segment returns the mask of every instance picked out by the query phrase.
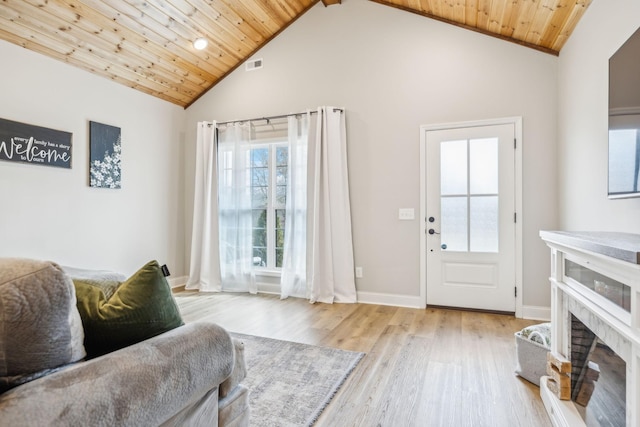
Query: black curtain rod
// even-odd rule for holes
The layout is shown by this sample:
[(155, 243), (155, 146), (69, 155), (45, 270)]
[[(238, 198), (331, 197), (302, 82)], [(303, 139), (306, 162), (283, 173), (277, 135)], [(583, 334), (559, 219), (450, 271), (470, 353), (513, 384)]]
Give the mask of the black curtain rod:
[[(268, 125), (270, 120), (285, 118), (293, 116), (297, 116), (307, 114), (307, 112), (302, 112), (298, 113), (293, 113), (281, 115), (271, 116), (259, 118), (240, 120), (235, 120), (223, 122), (218, 122), (217, 125), (224, 125), (233, 123), (250, 122), (264, 120), (266, 120)], [(340, 108), (334, 108), (334, 112), (338, 111), (342, 112), (344, 110)], [(317, 113), (317, 110), (313, 110), (309, 113), (313, 114)], [(208, 123), (208, 126), (212, 126), (212, 123)]]

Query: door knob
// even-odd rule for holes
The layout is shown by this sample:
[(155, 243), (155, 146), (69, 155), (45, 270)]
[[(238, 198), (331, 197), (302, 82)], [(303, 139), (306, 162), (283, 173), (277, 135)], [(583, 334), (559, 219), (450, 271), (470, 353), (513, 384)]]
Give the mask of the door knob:
[(428, 230), (428, 232), (430, 235), (437, 234), (441, 234), (437, 232), (432, 228)]
[(433, 223), (435, 220), (435, 218), (431, 216), (431, 217), (428, 218), (428, 222)]
[(446, 244), (442, 244), (441, 247), (441, 249), (445, 250), (447, 249), (447, 245)]

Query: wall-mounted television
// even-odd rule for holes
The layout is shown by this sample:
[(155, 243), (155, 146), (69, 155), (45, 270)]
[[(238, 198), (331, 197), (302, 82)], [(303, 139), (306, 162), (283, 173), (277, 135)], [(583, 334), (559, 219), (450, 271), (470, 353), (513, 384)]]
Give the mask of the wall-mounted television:
[(609, 133), (608, 194), (609, 198), (617, 198), (640, 197), (640, 27), (611, 57), (609, 61)]

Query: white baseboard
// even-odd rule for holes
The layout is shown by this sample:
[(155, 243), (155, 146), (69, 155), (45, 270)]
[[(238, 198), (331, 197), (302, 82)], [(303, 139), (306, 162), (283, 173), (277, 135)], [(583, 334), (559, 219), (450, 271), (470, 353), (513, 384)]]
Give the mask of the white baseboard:
[(186, 284), (188, 279), (188, 276), (179, 276), (174, 278), (170, 276), (167, 280), (171, 288), (176, 288), (187, 285)]
[(538, 306), (522, 306), (522, 318), (527, 319), (533, 320), (550, 321), (551, 317), (551, 311), (550, 307)]
[(421, 304), (419, 296), (412, 296), (402, 295), (386, 294), (370, 292), (357, 292), (357, 302), (365, 304), (373, 304), (391, 306), (395, 306), (413, 308), (424, 308)]
[[(424, 308), (421, 304), (420, 296), (413, 296), (389, 294), (370, 292), (357, 292), (358, 303), (415, 308), (419, 309)], [(522, 318), (533, 320), (549, 321), (551, 317), (550, 311), (550, 307), (534, 306), (523, 306), (522, 311)], [(280, 289), (279, 285), (271, 284), (262, 282), (258, 282), (258, 292), (268, 294), (280, 295)], [(187, 275), (168, 279), (169, 284), (173, 288), (184, 286), (188, 279)]]
[[(275, 285), (261, 282), (257, 282), (258, 293), (275, 294), (280, 294), (280, 289), (279, 285)], [(180, 276), (175, 278), (171, 277), (167, 278), (168, 283), (172, 289), (181, 287), (186, 285), (188, 280), (189, 276)]]
[(272, 284), (261, 282), (257, 282), (257, 287), (258, 293), (272, 294), (279, 295), (280, 295), (280, 285), (278, 284)]

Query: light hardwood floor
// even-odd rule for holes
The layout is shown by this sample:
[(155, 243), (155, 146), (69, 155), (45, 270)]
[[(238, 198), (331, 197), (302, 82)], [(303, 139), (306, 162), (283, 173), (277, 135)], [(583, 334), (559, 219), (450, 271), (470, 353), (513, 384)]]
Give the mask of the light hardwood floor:
[(362, 304), (311, 304), (304, 300), (290, 298), (284, 301), (273, 295), (224, 294), (200, 294), (188, 291), (179, 291), (174, 294), (186, 322), (205, 320), (218, 323), (229, 331), (362, 352), (366, 355), (333, 399), (316, 424), (323, 427), (360, 426), (402, 427), (409, 426), (483, 426), (492, 427), (533, 426), (551, 426), (536, 387), (513, 374), (516, 363), (514, 333), (526, 326), (537, 322), (517, 319), (512, 316), (442, 309), (414, 309)]

